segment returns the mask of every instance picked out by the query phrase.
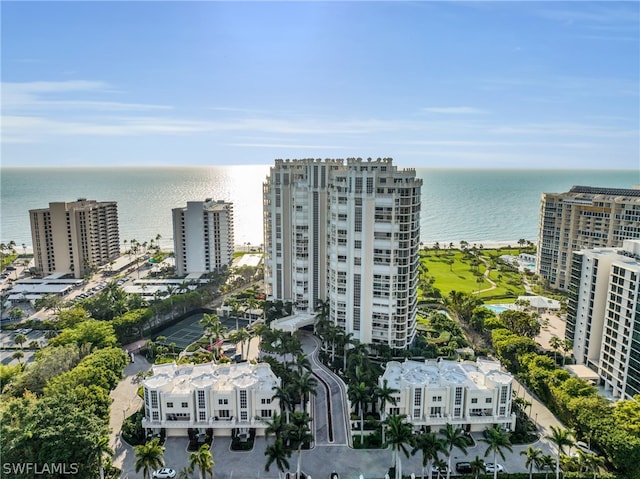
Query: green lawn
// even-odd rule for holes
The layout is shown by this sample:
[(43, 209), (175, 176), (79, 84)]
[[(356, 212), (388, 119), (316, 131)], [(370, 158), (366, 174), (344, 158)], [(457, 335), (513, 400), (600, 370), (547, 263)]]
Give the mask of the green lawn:
[[(421, 250), (421, 261), (429, 269), (428, 274), (435, 278), (434, 286), (440, 290), (443, 297), (447, 296), (451, 290), (473, 293), (492, 287), (482, 276), (487, 270), (483, 262), (474, 267), (472, 258), (466, 256), (459, 250), (436, 251), (430, 250)], [(512, 299), (501, 299), (500, 302), (507, 302), (514, 301), (518, 295), (522, 295), (525, 291), (521, 283), (520, 274), (509, 271), (500, 271), (491, 268), (489, 278), (496, 283), (496, 289), (479, 293), (479, 298), (488, 299), (494, 296), (512, 295)], [(503, 254), (517, 254), (519, 250), (508, 250), (504, 249), (496, 250), (485, 249), (481, 251), (480, 256), (491, 264), (495, 264), (495, 258)]]

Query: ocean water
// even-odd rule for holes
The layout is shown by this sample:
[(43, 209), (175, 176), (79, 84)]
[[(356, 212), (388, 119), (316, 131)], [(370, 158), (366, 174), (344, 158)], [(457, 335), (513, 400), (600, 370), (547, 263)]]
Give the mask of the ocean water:
[[(84, 198), (118, 202), (121, 241), (135, 239), (141, 242), (148, 241), (160, 234), (163, 247), (172, 245), (171, 208), (186, 206), (186, 202), (210, 198), (231, 201), (234, 205), (236, 244), (262, 244), (262, 184), (269, 171), (269, 165), (201, 167), (64, 168), (0, 168), (0, 242), (16, 241), (19, 251), (22, 244), (31, 245), (28, 209), (47, 207), (50, 202)], [(516, 242), (521, 238), (532, 241), (537, 239), (541, 193), (546, 192), (565, 192), (575, 185), (628, 188), (640, 183), (640, 170), (582, 170), (454, 169), (416, 168), (417, 176), (423, 179), (421, 220), (421, 241), (459, 244), (461, 240), (479, 244), (492, 241)]]

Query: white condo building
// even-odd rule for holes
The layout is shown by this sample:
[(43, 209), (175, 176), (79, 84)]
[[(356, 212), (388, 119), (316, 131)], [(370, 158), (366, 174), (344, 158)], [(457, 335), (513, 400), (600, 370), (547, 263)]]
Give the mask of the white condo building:
[(143, 381), (145, 414), (141, 425), (149, 432), (156, 434), (164, 427), (168, 436), (188, 436), (188, 429), (197, 429), (199, 433), (205, 433), (207, 429), (213, 429), (213, 435), (231, 436), (234, 428), (239, 435), (248, 434), (250, 429), (254, 429), (257, 435), (263, 435), (271, 416), (280, 411), (278, 399), (273, 397), (273, 388), (280, 385), (280, 380), (272, 371), (267, 363), (250, 364), (246, 363), (183, 365), (178, 366), (173, 363), (152, 366), (152, 375)]
[(569, 286), (573, 251), (602, 247), (620, 247), (625, 239), (633, 239), (640, 238), (640, 188), (629, 189), (574, 186), (568, 193), (546, 193), (542, 194), (536, 264), (536, 273), (548, 281), (551, 288), (567, 291)]
[(294, 302), (297, 312), (312, 314), (320, 301), (329, 301), (330, 321), (366, 344), (384, 344), (394, 348), (407, 348), (415, 336), (420, 233), (421, 180), (416, 178), (415, 169), (400, 170), (387, 158), (374, 160), (351, 159), (343, 160), (276, 160), (264, 185), (265, 282), (269, 299)]
[(177, 276), (181, 276), (193, 273), (209, 273), (230, 266), (233, 260), (234, 247), (233, 204), (228, 202), (207, 199), (203, 201), (194, 201), (188, 202), (186, 207), (172, 209), (175, 259)]
[(606, 392), (617, 398), (630, 399), (640, 392), (640, 308), (638, 299), (640, 295), (640, 240), (625, 240), (621, 248), (590, 249), (574, 252), (570, 283), (566, 333), (566, 338), (573, 341), (573, 355), (577, 364), (585, 365), (597, 373)]
[(82, 278), (99, 266), (107, 264), (120, 256), (118, 214), (116, 202), (99, 202), (82, 198), (74, 202), (51, 202), (48, 208), (29, 210), (35, 267), (42, 275), (47, 276), (55, 273), (72, 274), (76, 278)]
[(470, 361), (427, 360), (423, 362), (408, 360), (401, 362), (388, 362), (384, 374), (378, 379), (381, 387), (387, 382), (387, 387), (398, 390), (395, 405), (387, 400), (382, 418), (392, 414), (406, 415), (415, 428), (430, 427), (436, 431), (447, 424), (460, 427), (467, 431), (481, 431), (495, 424), (502, 425), (507, 430), (512, 430), (515, 426), (515, 414), (511, 412), (511, 403), (513, 378), (511, 374), (502, 371), (499, 362), (480, 359), (476, 362)]

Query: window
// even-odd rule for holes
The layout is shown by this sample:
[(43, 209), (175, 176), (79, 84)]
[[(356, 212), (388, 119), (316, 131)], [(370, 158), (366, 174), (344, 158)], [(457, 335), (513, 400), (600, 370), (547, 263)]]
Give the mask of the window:
[(245, 390), (241, 390), (240, 393), (240, 408), (242, 409), (246, 409), (247, 407), (247, 391)]
[(441, 402), (442, 400), (442, 396), (433, 396), (432, 398), (432, 402)]
[(262, 398), (261, 400), (261, 404), (271, 404), (271, 399), (269, 398)]
[(224, 398), (226, 399), (218, 399), (218, 404), (221, 405), (228, 405), (228, 399)]
[(199, 416), (198, 418), (200, 422), (205, 422), (206, 420), (206, 412), (204, 411), (199, 411)]
[(204, 409), (205, 407), (205, 392), (203, 391), (199, 391), (197, 392), (198, 400), (198, 408)]
[(478, 402), (478, 398), (472, 398), (471, 401), (472, 404), (477, 404)]
[(488, 404), (492, 403), (492, 398), (486, 398), (485, 402)]
[(442, 408), (438, 406), (439, 407), (431, 407), (430, 412), (430, 416), (433, 417), (437, 417), (441, 415)]
[(188, 408), (188, 402), (182, 402), (181, 405), (182, 408)]
[(261, 417), (266, 418), (268, 418), (272, 417), (272, 410), (270, 409), (265, 409), (261, 410)]
[(230, 416), (230, 411), (226, 409), (224, 410), (219, 410), (219, 416), (220, 418), (224, 418), (228, 419)]
[(151, 391), (151, 407), (154, 408), (158, 408), (158, 395), (157, 391)]
[(166, 403), (167, 407), (168, 408), (172, 408), (174, 407), (174, 403), (172, 402), (168, 402)]
[(458, 405), (462, 403), (462, 387), (456, 387), (455, 392), (455, 397), (454, 404)]
[(420, 389), (416, 389), (414, 393), (414, 406), (420, 406), (421, 404), (421, 396), (422, 390)]
[(152, 414), (152, 420), (155, 421), (159, 421), (159, 412), (155, 411)]

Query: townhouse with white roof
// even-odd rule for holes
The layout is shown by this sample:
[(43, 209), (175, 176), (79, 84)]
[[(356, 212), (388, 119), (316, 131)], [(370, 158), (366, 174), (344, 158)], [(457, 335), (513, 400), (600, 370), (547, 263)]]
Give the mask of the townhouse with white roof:
[(423, 362), (410, 360), (387, 363), (384, 374), (379, 378), (379, 385), (383, 386), (385, 379), (388, 387), (400, 391), (395, 394), (396, 404), (386, 401), (383, 417), (393, 414), (404, 414), (415, 428), (430, 427), (436, 431), (448, 423), (462, 428), (466, 431), (481, 431), (495, 424), (501, 425), (507, 430), (514, 430), (516, 417), (511, 411), (511, 404), (513, 376), (501, 370), (499, 362), (479, 359), (477, 362), (469, 361), (458, 362), (445, 360), (427, 360)]
[(149, 433), (158, 434), (163, 427), (167, 436), (187, 436), (190, 429), (196, 429), (200, 433), (206, 433), (207, 429), (213, 429), (213, 435), (230, 436), (235, 431), (239, 436), (248, 435), (250, 429), (254, 429), (257, 435), (263, 435), (269, 421), (274, 414), (279, 411), (279, 401), (275, 398), (273, 388), (280, 385), (280, 380), (272, 371), (268, 363), (258, 363), (218, 364), (210, 363), (195, 365), (179, 365), (170, 364), (154, 365), (152, 369), (153, 374), (143, 382), (145, 414), (141, 424)]

